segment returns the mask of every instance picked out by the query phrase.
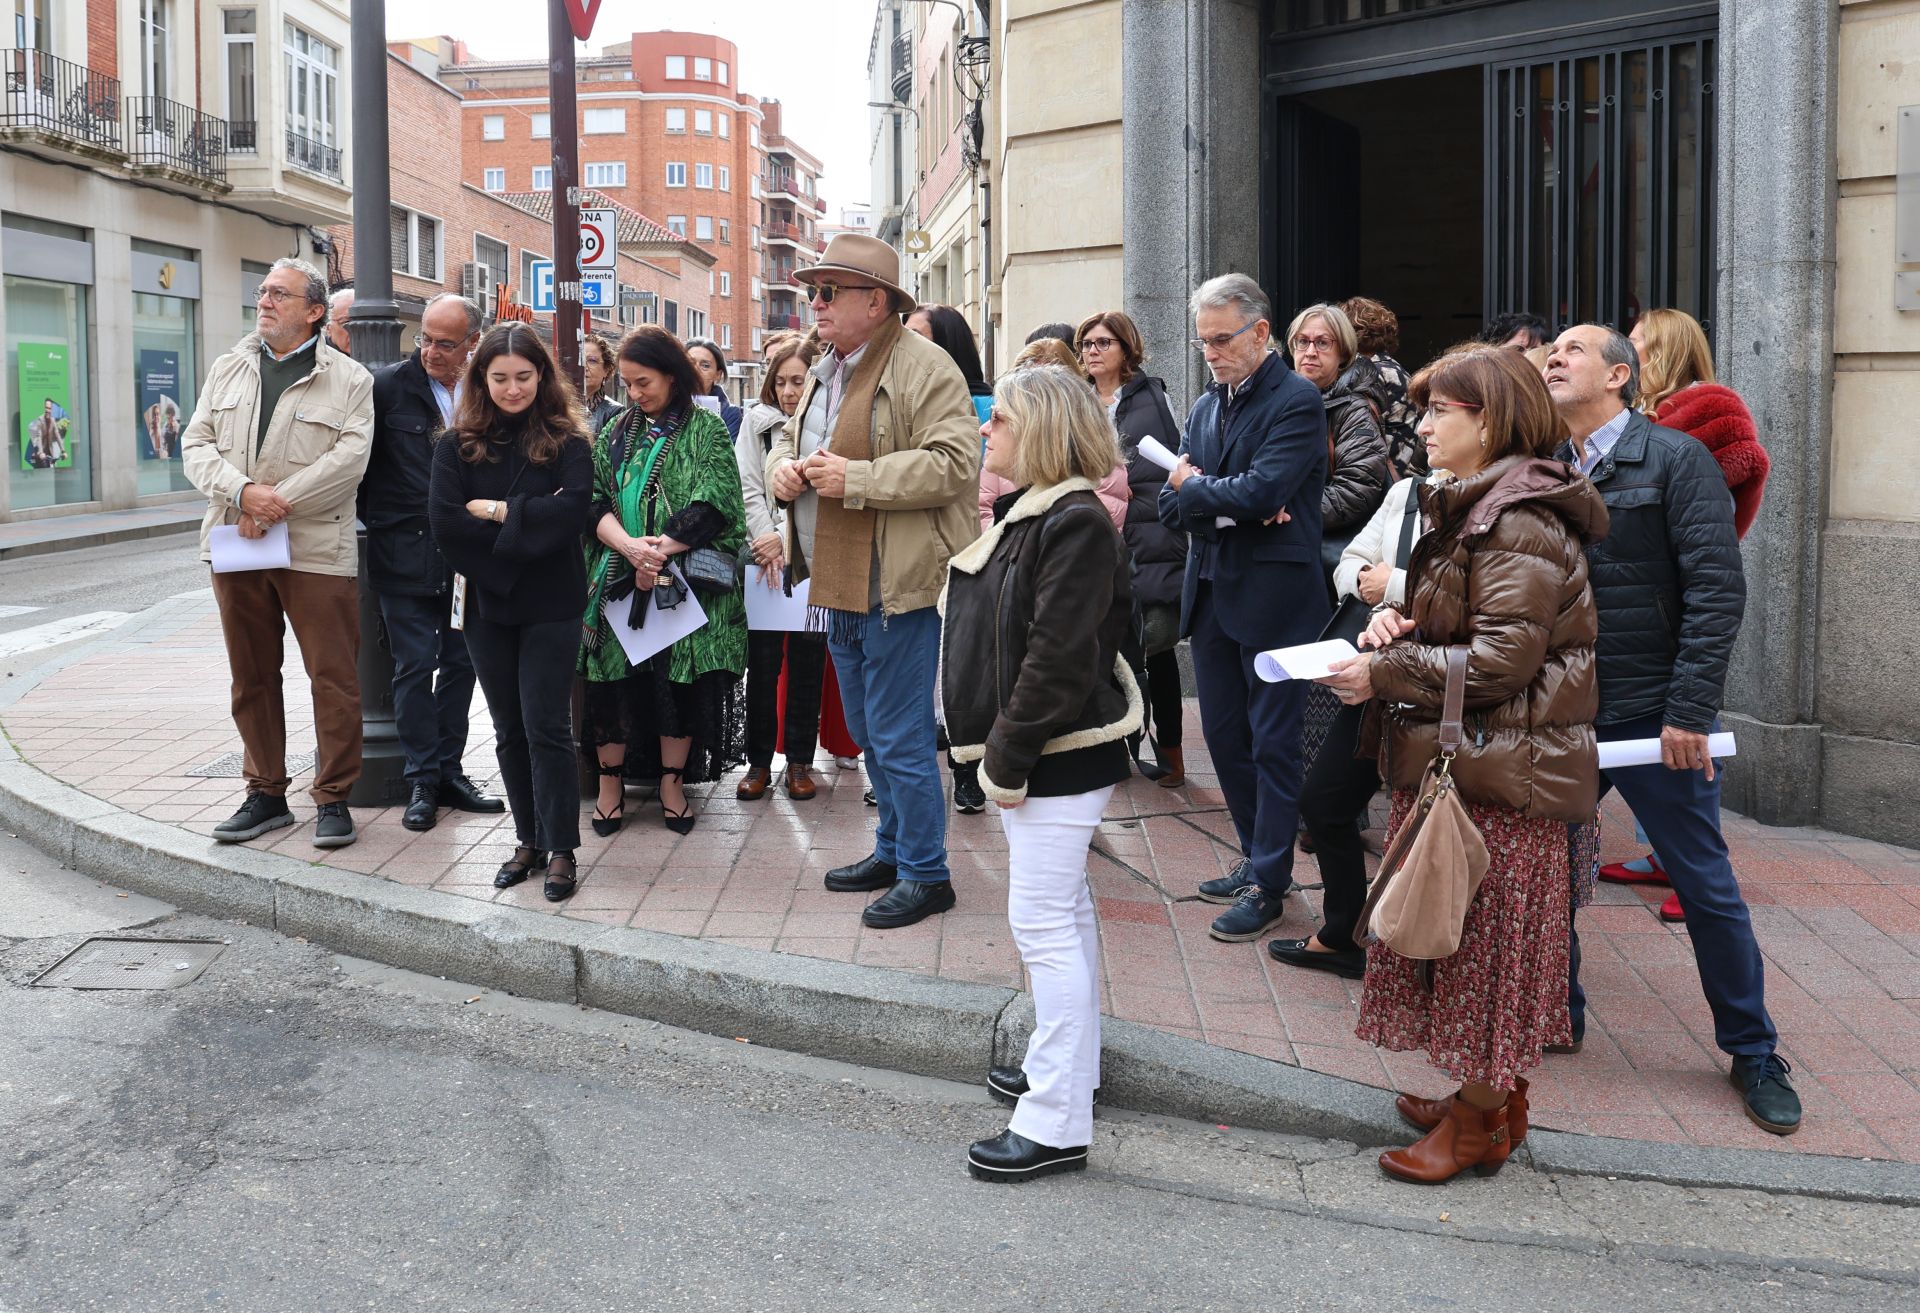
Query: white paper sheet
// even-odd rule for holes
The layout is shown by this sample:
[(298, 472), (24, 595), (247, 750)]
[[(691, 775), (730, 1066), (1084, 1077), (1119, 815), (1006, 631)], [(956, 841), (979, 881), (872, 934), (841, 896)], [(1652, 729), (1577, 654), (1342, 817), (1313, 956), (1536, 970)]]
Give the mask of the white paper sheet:
[(806, 629), (811, 579), (804, 581), (794, 587), (791, 597), (786, 595), (779, 583), (780, 571), (773, 572), (774, 585), (770, 588), (761, 577), (756, 566), (749, 566), (744, 584), (748, 627), (750, 631), (801, 631)]
[[(706, 623), (706, 616), (693, 589), (687, 588), (684, 600), (676, 607), (664, 611), (654, 607), (651, 591), (636, 590), (618, 601), (609, 601), (603, 605), (603, 611), (613, 632), (625, 651), (630, 664), (636, 665), (696, 631)], [(642, 628), (633, 630), (628, 624), (631, 608), (634, 604), (644, 604), (650, 608)], [(669, 564), (668, 569), (685, 588), (685, 582), (678, 569)]]
[(1344, 639), (1332, 639), (1261, 652), (1255, 656), (1255, 672), (1265, 682), (1282, 682), (1292, 679), (1318, 679), (1331, 673), (1329, 667), (1334, 662), (1351, 658), (1357, 655), (1355, 647)]
[[(1141, 438), (1138, 448), (1140, 454), (1162, 468), (1170, 471), (1178, 465), (1178, 456), (1152, 435)], [(1232, 516), (1217, 516), (1215, 523), (1216, 528), (1234, 528), (1237, 522)]]
[(693, 396), (694, 404), (708, 410), (717, 415), (723, 414), (722, 402), (719, 398), (711, 394)]
[(288, 525), (283, 521), (268, 528), (264, 537), (256, 539), (243, 538), (237, 526), (215, 526), (208, 535), (212, 571), (221, 573), (290, 568), (290, 550)]
[[(1601, 770), (1636, 766), (1653, 765), (1662, 763), (1661, 739), (1656, 738), (1598, 743), (1598, 763)], [(1708, 735), (1709, 755), (1715, 758), (1736, 756), (1735, 737), (1730, 731)]]

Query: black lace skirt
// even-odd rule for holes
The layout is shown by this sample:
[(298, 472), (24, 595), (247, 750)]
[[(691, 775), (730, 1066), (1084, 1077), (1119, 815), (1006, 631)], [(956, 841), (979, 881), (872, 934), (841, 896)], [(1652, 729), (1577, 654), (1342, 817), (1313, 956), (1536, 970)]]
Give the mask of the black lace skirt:
[(692, 739), (683, 783), (712, 782), (746, 761), (746, 707), (739, 677), (725, 671), (708, 672), (688, 684), (676, 683), (650, 668), (640, 668), (626, 678), (609, 682), (586, 681), (584, 723), (579, 742), (596, 768), (598, 746), (624, 742), (627, 746), (624, 775), (629, 782), (657, 782), (661, 764), (659, 741), (662, 737)]

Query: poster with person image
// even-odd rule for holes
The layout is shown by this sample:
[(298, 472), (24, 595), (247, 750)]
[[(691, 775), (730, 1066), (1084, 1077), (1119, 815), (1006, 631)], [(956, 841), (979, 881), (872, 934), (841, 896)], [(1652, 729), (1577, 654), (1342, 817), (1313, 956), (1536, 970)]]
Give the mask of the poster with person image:
[(21, 455), (23, 469), (68, 468), (73, 464), (73, 442), (70, 434), (69, 349), (65, 344), (21, 343), (18, 348), (17, 381), (21, 412)]
[(141, 350), (138, 357), (140, 448), (142, 459), (169, 460), (179, 456), (179, 438), (183, 420), (179, 397), (179, 352), (166, 350)]

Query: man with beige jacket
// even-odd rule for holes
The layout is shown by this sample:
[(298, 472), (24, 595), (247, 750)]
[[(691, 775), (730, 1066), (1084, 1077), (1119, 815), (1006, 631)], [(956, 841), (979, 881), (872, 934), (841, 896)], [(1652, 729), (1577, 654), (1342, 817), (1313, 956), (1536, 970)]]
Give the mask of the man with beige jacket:
[(259, 539), (284, 522), (288, 538), (289, 566), (212, 574), (232, 676), (231, 712), (243, 743), (247, 796), (241, 808), (213, 831), (219, 842), (241, 842), (294, 823), (286, 803), (285, 726), (281, 672), (285, 627), (290, 621), (310, 679), (318, 751), (311, 795), (318, 807), (314, 846), (343, 847), (357, 838), (346, 800), (361, 771), (361, 710), (357, 663), (359, 641), (355, 495), (369, 456), (373, 420), (372, 383), (369, 371), (328, 345), (322, 327), (328, 312), (326, 281), (309, 263), (286, 257), (275, 263), (257, 293), (257, 329), (212, 365), (181, 443), (184, 471), (210, 502), (201, 530), (202, 560), (211, 560), (210, 537), (216, 526), (236, 525), (242, 538)]
[(794, 275), (810, 286), (819, 337), (830, 350), (814, 367), (795, 414), (773, 444), (766, 463), (769, 488), (794, 511), (787, 516), (787, 557), (794, 582), (811, 579), (809, 602), (827, 636), (850, 733), (867, 753), (867, 769), (880, 813), (874, 854), (824, 877), (829, 892), (891, 890), (864, 910), (862, 923), (875, 929), (910, 925), (955, 906), (945, 845), (946, 799), (938, 764), (934, 707), (940, 628), (937, 606), (950, 558), (978, 536), (979, 429), (965, 381), (945, 350), (903, 328), (899, 317), (915, 304), (898, 285), (898, 256), (885, 242), (844, 233), (831, 241), (817, 264)]

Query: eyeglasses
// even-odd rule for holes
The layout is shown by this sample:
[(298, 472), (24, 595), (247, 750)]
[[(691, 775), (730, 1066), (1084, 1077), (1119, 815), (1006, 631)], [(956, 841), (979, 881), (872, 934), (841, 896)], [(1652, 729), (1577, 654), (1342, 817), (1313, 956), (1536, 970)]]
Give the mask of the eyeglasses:
[(422, 350), (431, 349), (446, 353), (451, 353), (463, 348), (465, 339), (438, 339), (415, 334), (412, 340), (415, 347)]
[(1454, 401), (1432, 400), (1427, 408), (1425, 416), (1435, 419), (1439, 418), (1452, 411), (1458, 410), (1469, 411), (1477, 411), (1483, 409), (1482, 405)]
[(825, 282), (812, 284), (809, 300), (816, 300), (823, 305), (832, 305), (839, 292), (881, 290), (875, 285), (839, 285)]
[(1325, 353), (1333, 351), (1337, 345), (1333, 339), (1325, 337), (1308, 337), (1303, 335), (1293, 338), (1290, 344), (1295, 354), (1309, 350), (1319, 353)]
[(277, 306), (296, 298), (304, 299), (304, 293), (270, 286), (262, 286), (256, 294), (256, 303), (263, 300), (267, 301)]
[(1089, 338), (1082, 341), (1080, 349), (1083, 353), (1087, 351), (1098, 351), (1103, 353), (1116, 348), (1120, 345), (1117, 339), (1109, 337)]
[(1232, 333), (1216, 334), (1209, 337), (1196, 337), (1189, 339), (1190, 345), (1195, 349), (1203, 352), (1208, 349), (1223, 350), (1236, 338), (1264, 320), (1255, 319), (1246, 324), (1240, 329)]

